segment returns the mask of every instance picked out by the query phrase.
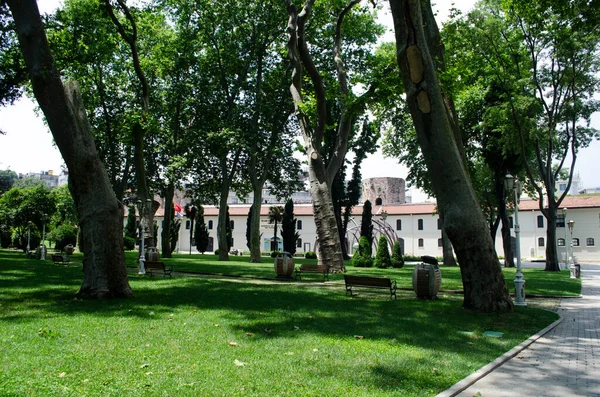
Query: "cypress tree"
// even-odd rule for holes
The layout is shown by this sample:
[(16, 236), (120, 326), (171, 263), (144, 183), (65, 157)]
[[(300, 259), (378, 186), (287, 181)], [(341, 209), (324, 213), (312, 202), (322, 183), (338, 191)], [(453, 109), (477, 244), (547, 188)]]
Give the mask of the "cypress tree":
[(205, 252), (209, 242), (209, 236), (207, 227), (204, 218), (204, 210), (202, 206), (199, 206), (198, 209), (196, 227), (194, 237), (196, 245), (197, 250), (203, 254)]
[(381, 268), (386, 268), (391, 266), (391, 262), (387, 238), (384, 236), (380, 236), (378, 243), (378, 247), (374, 263), (376, 267)]
[(286, 202), (282, 219), (282, 230), (283, 246), (283, 250), (288, 252), (292, 255), (294, 255), (296, 251), (296, 244), (298, 236), (298, 233), (296, 233), (296, 225), (297, 221), (294, 217), (294, 211), (293, 202), (291, 199)]
[(366, 200), (363, 205), (363, 209), (361, 221), (361, 236), (365, 236), (368, 240), (372, 246), (373, 240), (373, 236), (372, 213), (372, 205), (370, 201)]
[(402, 268), (404, 265), (404, 261), (401, 250), (400, 241), (395, 241), (392, 248), (391, 265), (395, 268)]

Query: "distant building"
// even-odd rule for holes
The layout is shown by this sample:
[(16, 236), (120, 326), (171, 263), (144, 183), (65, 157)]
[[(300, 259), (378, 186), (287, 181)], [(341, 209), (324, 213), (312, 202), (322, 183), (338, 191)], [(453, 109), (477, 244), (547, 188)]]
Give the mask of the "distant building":
[(59, 174), (54, 174), (54, 170), (43, 171), (43, 170), (39, 173), (35, 173), (19, 174), (19, 179), (30, 178), (39, 179), (43, 181), (47, 184), (49, 188), (55, 188), (64, 185), (68, 183), (68, 171), (63, 171)]

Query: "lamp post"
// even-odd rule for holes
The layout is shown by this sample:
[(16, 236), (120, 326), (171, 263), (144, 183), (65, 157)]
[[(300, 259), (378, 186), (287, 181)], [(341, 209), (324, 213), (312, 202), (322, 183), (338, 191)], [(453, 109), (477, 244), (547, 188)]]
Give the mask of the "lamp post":
[(575, 263), (573, 251), (573, 231), (575, 223), (575, 221), (571, 220), (569, 220), (567, 224), (568, 224), (568, 227), (570, 235), (570, 253), (572, 261), (570, 265), (570, 278), (576, 278), (575, 273), (575, 268), (574, 263)]
[(564, 242), (565, 258), (565, 269), (566, 271), (569, 267), (569, 249), (567, 243), (567, 241), (569, 241), (567, 233), (567, 223), (566, 219), (567, 213), (567, 209), (566, 207), (562, 209), (562, 211), (564, 224), (565, 238)]
[(42, 260), (46, 260), (46, 256), (45, 237), (45, 224), (48, 218), (47, 212), (42, 215), (43, 227), (43, 231), (42, 242), (40, 258)]
[(515, 222), (514, 226), (515, 232), (515, 243), (517, 262), (517, 270), (514, 281), (515, 289), (515, 299), (514, 304), (517, 306), (526, 306), (524, 286), (525, 284), (525, 280), (522, 271), (520, 247), (520, 227), (518, 219), (518, 205), (520, 200), (521, 188), (521, 184), (519, 180), (508, 173), (505, 178), (505, 186), (508, 191), (514, 191), (515, 211)]
[[(142, 200), (138, 200), (137, 203), (140, 216), (141, 219), (140, 224), (140, 230), (141, 228), (140, 237), (141, 241), (140, 244), (140, 248), (139, 269), (138, 274), (142, 275), (146, 274), (145, 267), (145, 250), (144, 246), (145, 242), (145, 227), (144, 223), (145, 219), (144, 212), (145, 204)], [(148, 199), (146, 204), (149, 206), (152, 200)]]

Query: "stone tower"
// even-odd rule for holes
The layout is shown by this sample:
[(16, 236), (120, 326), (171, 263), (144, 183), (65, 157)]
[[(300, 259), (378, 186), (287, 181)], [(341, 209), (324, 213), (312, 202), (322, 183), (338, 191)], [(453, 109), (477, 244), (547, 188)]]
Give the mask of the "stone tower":
[(367, 199), (374, 205), (386, 205), (401, 204), (405, 203), (405, 180), (401, 178), (383, 177), (379, 177), (373, 178), (364, 179), (362, 183), (362, 200), (364, 203)]

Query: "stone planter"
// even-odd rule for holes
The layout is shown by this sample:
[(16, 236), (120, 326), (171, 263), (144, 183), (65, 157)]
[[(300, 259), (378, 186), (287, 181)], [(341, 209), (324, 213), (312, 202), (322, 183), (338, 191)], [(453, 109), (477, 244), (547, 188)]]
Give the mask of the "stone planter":
[(441, 279), (442, 281), (441, 272), (437, 261), (434, 257), (423, 256), (422, 259), (424, 263), (417, 264), (413, 272), (412, 283), (413, 288), (418, 298), (437, 299), (437, 294), (441, 286)]
[(154, 247), (149, 247), (146, 251), (145, 255), (145, 259), (146, 261), (155, 262), (159, 261), (159, 255), (158, 250)]
[(292, 256), (288, 252), (284, 252), (277, 255), (275, 259), (274, 266), (275, 273), (276, 273), (278, 278), (291, 278), (294, 270), (294, 262)]
[(64, 251), (66, 255), (72, 255), (74, 251), (74, 249), (73, 245), (69, 244), (64, 247)]

